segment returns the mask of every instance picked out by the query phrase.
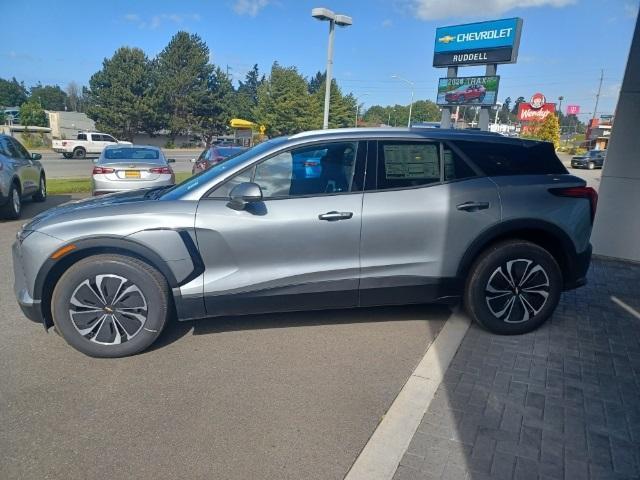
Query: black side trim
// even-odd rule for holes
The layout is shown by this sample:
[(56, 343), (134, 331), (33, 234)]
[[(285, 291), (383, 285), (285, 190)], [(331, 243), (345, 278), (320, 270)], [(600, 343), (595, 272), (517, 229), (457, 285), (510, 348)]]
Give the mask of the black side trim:
[(405, 276), (398, 276), (394, 277), (371, 277), (361, 280), (359, 305), (363, 307), (369, 306), (398, 305), (437, 302), (441, 301), (448, 302), (459, 300), (463, 292), (464, 282), (459, 278), (440, 278)]

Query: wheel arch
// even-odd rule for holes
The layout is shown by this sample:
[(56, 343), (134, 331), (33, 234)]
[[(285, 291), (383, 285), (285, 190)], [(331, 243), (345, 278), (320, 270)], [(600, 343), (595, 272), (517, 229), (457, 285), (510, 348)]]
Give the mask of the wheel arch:
[(538, 245), (548, 251), (559, 264), (564, 283), (570, 282), (572, 278), (567, 278), (573, 270), (572, 262), (577, 255), (574, 245), (568, 234), (559, 227), (551, 223), (537, 219), (519, 219), (500, 223), (490, 228), (484, 232), (472, 242), (463, 256), (458, 268), (457, 278), (466, 278), (474, 262), (480, 254), (493, 244), (508, 239), (519, 239), (529, 241)]
[(62, 275), (74, 264), (80, 260), (97, 254), (117, 254), (134, 258), (144, 262), (159, 272), (168, 283), (170, 290), (177, 286), (178, 282), (168, 265), (158, 254), (148, 247), (137, 242), (120, 237), (94, 237), (94, 238), (71, 242), (76, 248), (57, 261), (50, 258), (45, 262), (36, 277), (34, 288), (35, 295), (40, 295), (42, 316), (45, 327), (52, 327), (51, 300), (54, 289)]

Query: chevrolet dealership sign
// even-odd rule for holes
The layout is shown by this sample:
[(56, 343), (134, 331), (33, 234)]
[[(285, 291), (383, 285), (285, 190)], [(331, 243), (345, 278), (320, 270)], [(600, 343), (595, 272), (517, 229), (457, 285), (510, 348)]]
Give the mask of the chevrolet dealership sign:
[(440, 27), (436, 31), (433, 66), (438, 67), (471, 65), (478, 64), (507, 63), (516, 63), (522, 25), (522, 19), (518, 18), (491, 21), (444, 27)]

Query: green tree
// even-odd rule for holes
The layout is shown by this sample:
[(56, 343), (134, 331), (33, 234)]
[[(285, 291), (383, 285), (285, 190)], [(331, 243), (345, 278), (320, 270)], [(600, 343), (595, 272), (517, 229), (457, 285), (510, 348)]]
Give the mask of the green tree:
[(23, 126), (34, 126), (47, 127), (47, 118), (44, 110), (37, 99), (30, 99), (22, 104), (20, 108), (20, 121)]
[(423, 122), (429, 122), (440, 121), (441, 117), (441, 112), (437, 105), (433, 102), (429, 100), (418, 100), (413, 104), (412, 115), (412, 123)]
[(550, 114), (543, 121), (534, 131), (532, 135), (535, 138), (553, 143), (556, 150), (560, 144), (560, 126), (556, 115)]
[(312, 77), (311, 77), (308, 83), (308, 87), (309, 93), (313, 94), (320, 90), (324, 91), (325, 85), (326, 73), (319, 71)]
[(193, 133), (193, 125), (200, 125), (204, 122), (194, 117), (201, 111), (199, 104), (207, 99), (209, 83), (213, 72), (213, 67), (209, 62), (209, 49), (205, 43), (198, 35), (181, 31), (176, 33), (165, 48), (158, 56), (155, 63), (155, 84), (154, 93), (156, 104), (160, 110), (161, 122), (170, 132), (172, 138), (179, 134), (186, 134)]
[(38, 101), (44, 110), (61, 111), (65, 110), (65, 106), (67, 105), (67, 94), (57, 85), (42, 85), (40, 83), (30, 89), (30, 99)]
[(151, 84), (151, 70), (150, 63), (143, 51), (137, 48), (120, 47), (111, 58), (103, 60), (103, 68), (92, 76), (89, 82), (90, 89), (88, 93), (89, 99), (88, 116), (96, 121), (98, 129), (110, 133), (119, 138), (132, 140), (134, 135), (140, 131), (151, 131), (155, 129), (153, 107), (148, 96)]
[(512, 109), (511, 112), (513, 115), (517, 115), (520, 103), (524, 103), (525, 102), (525, 98), (523, 96), (519, 96), (516, 100)]
[(254, 111), (254, 116), (259, 123), (265, 126), (269, 135), (281, 135), (295, 133), (309, 129), (313, 119), (312, 107), (313, 103), (309, 94), (305, 78), (300, 75), (295, 67), (281, 67), (276, 61), (272, 67), (269, 78), (258, 88), (258, 103)]
[(230, 79), (221, 68), (216, 67), (213, 72), (209, 80), (207, 93), (203, 95), (201, 100), (194, 109), (193, 114), (194, 121), (197, 122), (194, 126), (198, 133), (200, 133), (207, 146), (211, 143), (215, 136), (228, 132), (230, 121), (236, 114), (235, 92)]
[(10, 80), (7, 80), (0, 78), (0, 107), (19, 107), (27, 100), (28, 96), (27, 90), (22, 82), (18, 82), (15, 77)]
[(236, 106), (237, 104), (237, 114), (240, 118), (251, 121), (255, 121), (254, 114), (254, 110), (258, 103), (258, 90), (260, 86), (265, 80), (264, 76), (260, 77), (258, 66), (256, 63), (251, 70), (246, 75), (244, 81), (240, 81), (237, 93)]
[[(353, 127), (355, 123), (356, 101), (355, 97), (351, 94), (345, 96), (337, 84), (335, 80), (332, 79), (330, 93), (329, 120), (329, 128), (340, 128)], [(315, 92), (311, 97), (311, 105), (312, 119), (311, 128), (318, 129), (322, 128), (324, 111), (325, 85), (324, 80)]]

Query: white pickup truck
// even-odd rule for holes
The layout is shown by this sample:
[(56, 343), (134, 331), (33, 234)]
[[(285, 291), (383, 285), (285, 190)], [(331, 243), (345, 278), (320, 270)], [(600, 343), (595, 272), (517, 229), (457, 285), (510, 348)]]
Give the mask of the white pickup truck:
[(119, 141), (110, 135), (102, 133), (92, 132), (79, 132), (75, 140), (53, 140), (52, 147), (55, 152), (61, 153), (66, 158), (85, 158), (87, 154), (100, 154), (107, 145), (118, 144), (126, 144), (131, 145), (131, 142), (123, 141)]

